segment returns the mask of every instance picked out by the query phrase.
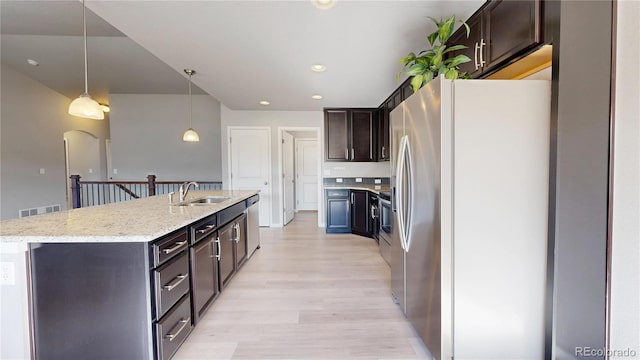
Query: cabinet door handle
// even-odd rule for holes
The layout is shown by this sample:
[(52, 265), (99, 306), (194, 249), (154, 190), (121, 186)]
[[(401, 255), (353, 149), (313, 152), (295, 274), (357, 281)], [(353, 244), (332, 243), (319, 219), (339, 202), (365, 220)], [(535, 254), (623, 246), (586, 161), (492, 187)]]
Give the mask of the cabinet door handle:
[(219, 261), (221, 257), (221, 246), (219, 237), (217, 237), (215, 241), (217, 245), (217, 253), (216, 257)]
[(179, 249), (184, 245), (186, 244), (186, 241), (178, 241), (180, 242), (176, 242), (175, 246), (172, 247), (167, 249), (163, 249), (163, 251), (165, 254), (169, 254)]
[(211, 229), (215, 228), (216, 225), (214, 224), (209, 225), (205, 226), (205, 228), (199, 229), (196, 231), (201, 234), (202, 234), (206, 232)]
[(355, 195), (352, 191), (351, 196), (351, 204), (354, 204), (354, 197)]
[[(170, 333), (165, 336), (169, 341), (173, 341), (184, 329), (189, 322), (190, 324), (190, 317), (185, 318), (187, 319), (182, 319), (171, 329)], [(178, 328), (176, 332), (174, 334), (173, 329)]]
[(163, 289), (170, 291), (172, 290), (185, 280), (188, 276), (189, 275), (183, 275), (179, 274), (181, 275), (176, 276), (173, 280), (166, 285), (163, 286)]
[(349, 158), (349, 152), (347, 147), (345, 147), (345, 157), (344, 157), (347, 161)]
[(370, 215), (372, 219), (375, 219), (376, 217), (375, 210), (375, 206), (373, 205), (371, 205), (370, 211)]
[(475, 66), (475, 70), (477, 70), (479, 69), (478, 58), (478, 50), (480, 49), (480, 45), (476, 42), (475, 44), (474, 59)]
[(382, 146), (382, 158), (385, 158), (385, 148), (386, 147)]
[(486, 63), (483, 58), (483, 49), (486, 44), (484, 41), (484, 39), (481, 39), (479, 55), (480, 59), (480, 66), (483, 67), (487, 64)]
[(237, 235), (236, 239), (236, 243), (238, 243), (240, 239), (241, 235), (241, 233), (240, 224), (238, 224), (240, 223), (236, 224), (237, 228), (236, 235)]

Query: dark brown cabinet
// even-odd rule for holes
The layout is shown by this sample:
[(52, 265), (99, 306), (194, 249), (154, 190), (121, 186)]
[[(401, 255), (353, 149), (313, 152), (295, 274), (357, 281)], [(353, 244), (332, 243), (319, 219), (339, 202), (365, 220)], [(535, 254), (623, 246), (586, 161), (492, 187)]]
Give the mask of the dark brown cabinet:
[(247, 218), (246, 214), (243, 214), (234, 220), (235, 232), (236, 261), (236, 269), (239, 269), (244, 263), (247, 258)]
[(350, 158), (349, 134), (348, 111), (346, 110), (325, 110), (325, 130), (326, 138), (325, 157), (327, 161), (348, 161)]
[(219, 269), (220, 290), (224, 289), (236, 271), (236, 264), (234, 247), (235, 241), (235, 223), (231, 222), (223, 227), (218, 231), (218, 239), (220, 248)]
[(350, 233), (351, 229), (350, 218), (350, 191), (347, 189), (326, 189), (326, 233)]
[(372, 235), (370, 217), (370, 211), (369, 192), (365, 190), (351, 190), (350, 200), (351, 212), (351, 232), (359, 235), (371, 237)]
[(364, 162), (376, 160), (376, 151), (374, 151), (376, 144), (376, 109), (325, 109), (325, 132), (326, 136), (325, 151), (325, 161), (360, 161)]
[(215, 237), (210, 237), (194, 246), (191, 249), (193, 282), (192, 286), (193, 298), (192, 297), (194, 312), (194, 322), (197, 322), (204, 313), (209, 305), (218, 294), (217, 253), (217, 241)]
[(460, 69), (467, 72), (474, 78), (481, 77), (530, 49), (542, 43), (541, 16), (541, 0), (497, 0), (488, 2), (477, 12), (466, 21), (471, 31), (468, 39), (464, 26), (460, 27), (449, 40), (449, 44), (458, 44), (467, 46), (467, 49), (449, 53), (453, 56), (460, 54), (467, 55), (472, 61), (460, 65)]
[(389, 155), (389, 116), (391, 105), (391, 101), (389, 100), (384, 103), (378, 110), (378, 129), (377, 133), (378, 137), (377, 156), (379, 161), (387, 161), (390, 159)]

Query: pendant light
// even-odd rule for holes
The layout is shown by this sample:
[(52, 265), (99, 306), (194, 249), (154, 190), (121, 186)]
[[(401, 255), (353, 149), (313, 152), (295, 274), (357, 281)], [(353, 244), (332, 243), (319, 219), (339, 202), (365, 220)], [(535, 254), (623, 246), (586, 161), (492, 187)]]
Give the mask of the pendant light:
[(86, 17), (86, 9), (84, 0), (82, 1), (83, 9), (83, 28), (84, 50), (84, 79), (85, 89), (84, 93), (74, 100), (72, 102), (69, 107), (68, 112), (71, 115), (77, 116), (79, 117), (100, 120), (104, 119), (104, 113), (99, 103), (92, 99), (88, 92), (88, 67), (87, 44)]
[(188, 142), (196, 142), (200, 141), (198, 133), (192, 128), (192, 85), (191, 76), (197, 72), (191, 69), (184, 69), (184, 71), (189, 77), (189, 128), (184, 132), (183, 137), (183, 141)]

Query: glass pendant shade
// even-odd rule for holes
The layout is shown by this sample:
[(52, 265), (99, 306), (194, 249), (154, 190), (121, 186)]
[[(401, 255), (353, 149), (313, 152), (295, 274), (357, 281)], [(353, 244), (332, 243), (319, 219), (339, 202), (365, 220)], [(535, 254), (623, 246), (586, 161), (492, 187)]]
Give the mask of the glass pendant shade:
[(87, 94), (84, 94), (73, 100), (69, 107), (68, 113), (75, 116), (92, 119), (100, 120), (104, 119), (104, 113), (100, 104), (91, 98), (91, 96)]
[(200, 140), (198, 134), (194, 129), (190, 128), (188, 129), (187, 129), (183, 135), (183, 141), (188, 142), (197, 142)]

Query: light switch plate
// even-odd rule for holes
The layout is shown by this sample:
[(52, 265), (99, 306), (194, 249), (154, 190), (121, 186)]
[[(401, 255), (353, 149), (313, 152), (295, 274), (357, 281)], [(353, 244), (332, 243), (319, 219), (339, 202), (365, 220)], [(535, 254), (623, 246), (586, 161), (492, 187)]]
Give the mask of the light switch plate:
[(40, 174), (45, 174), (46, 173), (45, 168), (40, 168), (39, 171)]

